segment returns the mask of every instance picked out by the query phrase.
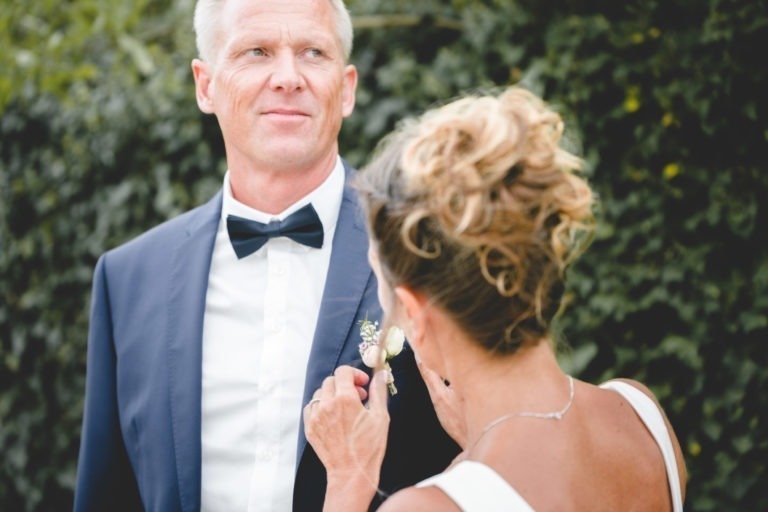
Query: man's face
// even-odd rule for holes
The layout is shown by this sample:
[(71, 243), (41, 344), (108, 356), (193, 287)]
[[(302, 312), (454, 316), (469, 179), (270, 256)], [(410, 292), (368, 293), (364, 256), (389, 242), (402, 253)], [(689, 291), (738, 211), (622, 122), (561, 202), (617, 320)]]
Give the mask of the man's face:
[(328, 0), (226, 0), (217, 29), (216, 45), (210, 62), (193, 61), (198, 103), (203, 112), (216, 114), (223, 134), (230, 168), (258, 169), (270, 172), (301, 172), (331, 161), (338, 151), (337, 138), (343, 118), (349, 116), (353, 109), (357, 75), (354, 67), (345, 63), (341, 48), (336, 36), (332, 6)]

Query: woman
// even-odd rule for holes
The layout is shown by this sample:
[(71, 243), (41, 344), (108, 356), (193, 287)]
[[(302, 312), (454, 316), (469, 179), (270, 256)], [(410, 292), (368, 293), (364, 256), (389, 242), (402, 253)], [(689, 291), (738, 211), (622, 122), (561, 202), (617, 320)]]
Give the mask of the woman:
[[(592, 193), (586, 182), (575, 174), (582, 162), (558, 146), (563, 130), (562, 119), (531, 93), (514, 87), (497, 96), (468, 97), (429, 112), (416, 121), (405, 124), (386, 140), (375, 159), (360, 177), (359, 190), (367, 211), (371, 241), (369, 256), (379, 281), (379, 295), (389, 323), (401, 326), (419, 361), (442, 425), (465, 451), (443, 474), (389, 496), (379, 510), (682, 510), (686, 477), (683, 458), (676, 437), (651, 392), (639, 382), (619, 380), (596, 386), (570, 378), (557, 365), (550, 333), (551, 323), (561, 305), (566, 268), (588, 242), (592, 221)], [(346, 366), (327, 379), (304, 411), (307, 437), (328, 470), (326, 510), (366, 510), (375, 493), (386, 434), (386, 376), (375, 374), (367, 407), (361, 404), (368, 378), (364, 373)]]

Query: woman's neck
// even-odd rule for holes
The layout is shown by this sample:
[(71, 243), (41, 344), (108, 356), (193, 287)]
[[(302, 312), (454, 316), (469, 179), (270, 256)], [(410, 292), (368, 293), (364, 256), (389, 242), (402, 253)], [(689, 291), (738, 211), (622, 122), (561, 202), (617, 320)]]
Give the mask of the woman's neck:
[(560, 410), (569, 398), (569, 383), (564, 373), (559, 367), (549, 341), (544, 339), (533, 346), (527, 347), (510, 356), (491, 355), (471, 342), (448, 353), (443, 353), (447, 376), (452, 388), (462, 400), (464, 416), (467, 425), (468, 447), (472, 447), (483, 433), (483, 429), (491, 422), (506, 414), (524, 412), (547, 412)]

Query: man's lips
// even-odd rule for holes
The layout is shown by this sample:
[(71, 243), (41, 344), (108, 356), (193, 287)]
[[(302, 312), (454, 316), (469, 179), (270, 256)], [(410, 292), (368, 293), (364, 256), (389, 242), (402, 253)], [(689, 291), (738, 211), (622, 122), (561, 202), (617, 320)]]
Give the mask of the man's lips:
[(263, 115), (273, 116), (296, 117), (296, 116), (303, 117), (309, 117), (309, 114), (303, 111), (295, 109), (285, 108), (277, 108), (275, 109), (270, 109), (263, 112)]

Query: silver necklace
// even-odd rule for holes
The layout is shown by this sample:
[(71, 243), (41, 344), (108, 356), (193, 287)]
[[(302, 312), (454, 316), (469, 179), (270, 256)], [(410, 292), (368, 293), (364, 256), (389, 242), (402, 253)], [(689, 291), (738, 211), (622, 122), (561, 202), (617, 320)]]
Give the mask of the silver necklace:
[(519, 417), (526, 417), (544, 419), (548, 419), (561, 420), (570, 408), (573, 402), (575, 392), (573, 378), (568, 374), (569, 385), (570, 389), (568, 402), (562, 409), (558, 411), (542, 413), (536, 412), (522, 412), (510, 413), (497, 418), (492, 421), (485, 426), (478, 437), (473, 443), (472, 448), (474, 448), (480, 440), (486, 433), (499, 424), (509, 419)]

